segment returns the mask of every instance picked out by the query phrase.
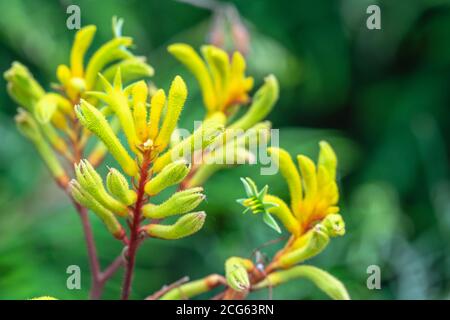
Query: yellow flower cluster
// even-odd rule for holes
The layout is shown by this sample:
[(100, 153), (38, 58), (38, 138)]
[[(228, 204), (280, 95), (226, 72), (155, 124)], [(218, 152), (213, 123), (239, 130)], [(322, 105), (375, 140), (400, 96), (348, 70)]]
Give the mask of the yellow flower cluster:
[(320, 222), (327, 216), (331, 214), (336, 214), (340, 211), (337, 205), (339, 198), (339, 194), (336, 179), (337, 158), (331, 146), (326, 141), (320, 141), (320, 150), (317, 165), (308, 157), (303, 155), (297, 155), (298, 168), (294, 163), (290, 156), (285, 150), (277, 148), (269, 148), (268, 151), (279, 164), (280, 170), (288, 185), (291, 199), (291, 214), (297, 221), (296, 230), (293, 229), (293, 234), (300, 235), (312, 228), (316, 223)]
[[(264, 82), (251, 99), (250, 92), (253, 87), (253, 77), (246, 77), (246, 64), (242, 55), (236, 51), (230, 56), (224, 50), (208, 44), (201, 48), (202, 57), (189, 45), (180, 43), (169, 46), (168, 51), (189, 69), (199, 83), (207, 113), (200, 127), (184, 139), (173, 139), (179, 119), (188, 97), (188, 88), (181, 76), (175, 76), (167, 93), (162, 89), (151, 91), (143, 78), (154, 75), (152, 67), (129, 51), (133, 43), (132, 38), (121, 35), (120, 21), (113, 20), (114, 37), (85, 59), (97, 29), (92, 24), (77, 31), (70, 55), (69, 63), (58, 65), (56, 73), (58, 81), (55, 92), (46, 92), (24, 66), (16, 62), (5, 74), (9, 94), (21, 107), (15, 119), (20, 132), (33, 143), (58, 183), (68, 191), (77, 204), (91, 210), (104, 224), (109, 232), (127, 246), (128, 266), (123, 297), (128, 298), (136, 251), (143, 236), (171, 240), (189, 236), (202, 228), (206, 215), (203, 211), (193, 212), (205, 198), (202, 185), (217, 169), (236, 164), (219, 162), (232, 152), (235, 163), (252, 158), (248, 141), (268, 141), (271, 124), (264, 119), (278, 100), (279, 91), (277, 79), (272, 75), (266, 77)], [(266, 224), (280, 232), (276, 217), (292, 235), (289, 240), (264, 270), (259, 269), (248, 259), (232, 257), (225, 262), (225, 277), (213, 274), (203, 279), (182, 285), (185, 295), (194, 296), (225, 283), (232, 292), (244, 292), (282, 283), (297, 277), (307, 277), (333, 298), (347, 299), (348, 295), (341, 283), (329, 274), (314, 267), (297, 265), (323, 251), (331, 238), (345, 234), (345, 225), (338, 208), (339, 193), (336, 181), (337, 157), (329, 144), (322, 140), (317, 163), (302, 154), (297, 157), (298, 167), (284, 149), (268, 148), (268, 152), (277, 163), (290, 191), (290, 204), (269, 193), (266, 185), (260, 192), (250, 178), (243, 179), (247, 197), (238, 201), (254, 214), (262, 214)], [(104, 180), (95, 168), (109, 151), (121, 169), (111, 168)], [(150, 203), (150, 198), (177, 184), (180, 189), (160, 203)], [(56, 153), (66, 158), (73, 167), (72, 177), (65, 169)], [(180, 290), (176, 289), (163, 294), (162, 299), (181, 298)], [(88, 148), (87, 141), (93, 135), (99, 139), (94, 148)], [(160, 220), (177, 215), (177, 220), (171, 224), (162, 224)], [(251, 104), (240, 117), (234, 117), (241, 106)], [(203, 156), (204, 161), (196, 165), (192, 160), (199, 154)], [(128, 235), (120, 220), (127, 219)], [(234, 136), (232, 130), (241, 130), (238, 136)], [(118, 138), (122, 132), (125, 139)]]
[(246, 63), (242, 55), (237, 51), (233, 53), (231, 60), (225, 51), (212, 45), (205, 45), (201, 49), (204, 61), (190, 45), (180, 43), (169, 46), (168, 50), (173, 55), (189, 69), (196, 78), (201, 88), (203, 95), (203, 100), (207, 110), (210, 114), (219, 111), (229, 113), (231, 108), (237, 106), (248, 103), (250, 100), (248, 93), (253, 87), (253, 78), (245, 76)]
[[(337, 158), (335, 152), (327, 142), (321, 140), (318, 160), (316, 164), (309, 157), (302, 155), (297, 156), (298, 167), (294, 162), (288, 152), (279, 148), (267, 148), (273, 160), (277, 162), (282, 175), (287, 183), (290, 194), (290, 206), (281, 199), (268, 193), (268, 185), (259, 191), (253, 181), (248, 178), (242, 179), (248, 197), (237, 201), (255, 214), (263, 214), (265, 223), (276, 230), (281, 232), (272, 215), (276, 217), (292, 235), (282, 250), (278, 251), (268, 266), (264, 268), (264, 272), (267, 276), (257, 280), (252, 288), (257, 289), (280, 284), (299, 277), (305, 277), (311, 280), (331, 297), (335, 299), (349, 299), (349, 295), (340, 281), (324, 271), (314, 267), (305, 265), (295, 266), (322, 252), (328, 245), (332, 237), (345, 235), (345, 225), (338, 208), (339, 193), (336, 181)], [(247, 283), (251, 267), (244, 267), (247, 260), (241, 258), (240, 269), (249, 271), (244, 277), (242, 271), (239, 283)], [(235, 278), (227, 277), (227, 282), (236, 282)], [(238, 284), (234, 289), (238, 291), (242, 291)], [(279, 269), (288, 269), (283, 271)]]

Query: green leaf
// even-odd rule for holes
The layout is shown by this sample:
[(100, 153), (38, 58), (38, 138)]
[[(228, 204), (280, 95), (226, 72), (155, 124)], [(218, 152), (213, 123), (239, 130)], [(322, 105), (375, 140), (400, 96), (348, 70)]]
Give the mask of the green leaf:
[(268, 185), (265, 185), (261, 191), (257, 194), (257, 197), (259, 201), (264, 202), (264, 198), (267, 193), (268, 189)]
[(241, 177), (240, 179), (242, 182), (244, 186), (247, 197), (249, 197), (249, 198), (253, 196), (252, 191), (252, 189), (248, 182), (246, 181), (247, 180)]
[(258, 190), (256, 185), (254, 181), (248, 177), (245, 178), (248, 183), (249, 187), (250, 186), (252, 194), (252, 196), (257, 196), (258, 194)]
[(267, 225), (279, 233), (281, 233), (281, 230), (274, 218), (266, 211), (263, 215), (263, 220), (265, 223)]

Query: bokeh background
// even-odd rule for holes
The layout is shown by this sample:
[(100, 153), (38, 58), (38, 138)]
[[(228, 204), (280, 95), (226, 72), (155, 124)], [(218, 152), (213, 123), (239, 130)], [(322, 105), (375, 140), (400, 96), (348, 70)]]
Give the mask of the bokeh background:
[[(269, 118), (280, 131), (280, 144), (293, 154), (302, 153), (316, 157), (319, 139), (328, 139), (335, 148), (339, 158), (340, 205), (347, 224), (347, 236), (334, 239), (324, 253), (311, 262), (343, 280), (353, 299), (450, 299), (450, 195), (449, 162), (450, 54), (450, 2), (445, 0), (399, 0), (393, 1), (359, 0), (313, 1), (267, 0), (263, 1), (230, 1), (236, 10), (226, 9), (242, 20), (250, 36), (248, 58), (249, 72), (260, 86), (266, 74), (273, 73), (280, 79), (281, 99)], [(85, 247), (78, 217), (63, 194), (55, 186), (32, 146), (16, 132), (13, 120), (16, 107), (6, 94), (3, 77), (0, 87), (0, 299), (21, 299), (48, 294), (64, 299), (83, 299), (87, 297), (89, 277)], [(229, 34), (229, 26), (223, 29), (223, 10), (213, 10), (175, 1), (140, 1), (134, 0), (86, 1), (0, 0), (0, 71), (6, 70), (14, 60), (19, 60), (30, 68), (38, 80), (48, 88), (55, 79), (55, 67), (60, 63), (66, 63), (74, 32), (66, 28), (66, 9), (69, 4), (79, 4), (83, 25), (94, 23), (99, 27), (93, 47), (111, 38), (111, 16), (116, 15), (125, 19), (124, 33), (135, 38), (136, 52), (147, 57), (157, 72), (152, 80), (164, 89), (175, 74), (184, 75), (190, 90), (189, 103), (183, 114), (183, 125), (190, 129), (193, 120), (202, 118), (203, 110), (196, 81), (165, 51), (168, 44), (181, 40), (198, 47), (222, 32)], [(183, 241), (148, 241), (140, 249), (132, 298), (143, 298), (161, 287), (186, 275), (194, 279), (210, 273), (223, 273), (223, 262), (231, 255), (250, 257), (256, 248), (269, 257), (282, 243), (260, 247), (278, 236), (257, 217), (241, 214), (242, 210), (234, 200), (244, 195), (239, 176), (251, 176), (260, 185), (269, 184), (272, 192), (288, 199), (287, 189), (280, 176), (260, 176), (258, 167), (246, 166), (218, 173), (206, 184), (207, 202), (202, 207), (209, 213), (206, 225), (201, 232)], [(299, 280), (274, 289), (274, 299), (305, 299), (326, 298), (321, 292), (305, 281)], [(121, 251), (120, 245), (110, 237), (96, 218), (92, 217), (101, 262), (103, 267)], [(66, 267), (73, 264), (82, 268), (82, 290), (66, 290)], [(368, 30), (366, 9), (371, 3), (381, 6), (382, 30)], [(380, 265), (382, 281), (380, 291), (366, 288), (367, 269), (371, 265)], [(120, 271), (107, 285), (104, 297), (114, 299), (119, 296), (122, 275)], [(268, 292), (258, 292), (252, 298), (268, 298)]]

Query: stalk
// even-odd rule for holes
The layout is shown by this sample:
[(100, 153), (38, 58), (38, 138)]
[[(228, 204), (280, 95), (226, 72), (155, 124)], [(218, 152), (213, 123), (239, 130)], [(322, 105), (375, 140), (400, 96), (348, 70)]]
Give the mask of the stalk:
[(146, 183), (149, 177), (148, 173), (151, 160), (150, 151), (145, 151), (143, 155), (142, 165), (141, 165), (138, 184), (136, 192), (137, 198), (133, 211), (133, 218), (130, 224), (130, 238), (126, 254), (126, 268), (121, 297), (122, 300), (128, 300), (130, 295), (131, 287), (134, 271), (136, 255), (141, 239), (139, 233), (142, 214), (142, 208), (147, 199), (144, 189)]

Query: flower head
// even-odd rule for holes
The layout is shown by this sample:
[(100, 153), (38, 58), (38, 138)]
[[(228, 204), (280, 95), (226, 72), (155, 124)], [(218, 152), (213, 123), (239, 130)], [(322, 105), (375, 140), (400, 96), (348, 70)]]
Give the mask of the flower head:
[(239, 105), (246, 104), (251, 100), (248, 93), (253, 87), (253, 78), (245, 75), (246, 64), (242, 55), (236, 51), (230, 58), (225, 51), (212, 45), (204, 45), (201, 50), (204, 60), (198, 55), (192, 47), (186, 44), (179, 43), (169, 46), (168, 51), (187, 67), (194, 75), (199, 83), (202, 91), (204, 103), (207, 109), (211, 113), (217, 111), (226, 112), (228, 108)]
[(141, 57), (137, 57), (127, 49), (133, 44), (133, 38), (122, 36), (120, 31), (121, 25), (117, 23), (118, 19), (113, 19), (114, 38), (104, 44), (86, 61), (85, 56), (91, 45), (96, 32), (96, 26), (90, 25), (82, 28), (76, 33), (70, 55), (70, 61), (69, 65), (62, 64), (57, 67), (57, 77), (63, 89), (71, 100), (76, 102), (80, 97), (84, 97), (85, 92), (99, 88), (99, 81), (98, 74), (101, 72), (110, 81), (114, 76), (118, 68), (122, 69), (125, 82), (144, 77), (152, 76), (154, 72), (152, 67), (145, 62), (145, 58)]
[(335, 153), (331, 146), (325, 141), (319, 142), (320, 150), (317, 165), (309, 157), (302, 155), (297, 155), (298, 164), (298, 168), (296, 167), (288, 153), (282, 149), (274, 148), (269, 148), (268, 152), (279, 162), (280, 170), (288, 185), (291, 197), (291, 209), (293, 214), (299, 223), (300, 228), (303, 232), (308, 230), (327, 216), (331, 214), (336, 214), (340, 211), (337, 205), (339, 198), (339, 193), (336, 181), (337, 158)]
[(337, 158), (331, 146), (323, 140), (320, 144), (319, 158), (316, 165), (310, 158), (303, 155), (298, 155), (298, 168), (294, 163), (291, 157), (285, 150), (277, 148), (269, 148), (268, 151), (279, 166), (280, 170), (288, 185), (291, 197), (290, 207), (281, 199), (267, 193), (268, 187), (266, 185), (260, 192), (250, 178), (242, 179), (248, 197), (237, 201), (255, 214), (263, 213), (265, 222), (276, 230), (278, 226), (272, 216), (277, 217), (292, 235), (291, 239), (272, 264), (273, 268), (286, 268), (310, 258), (321, 252), (328, 245), (330, 237), (342, 236), (345, 232), (345, 225), (342, 217), (338, 214), (339, 210), (337, 204), (339, 196), (336, 181)]

